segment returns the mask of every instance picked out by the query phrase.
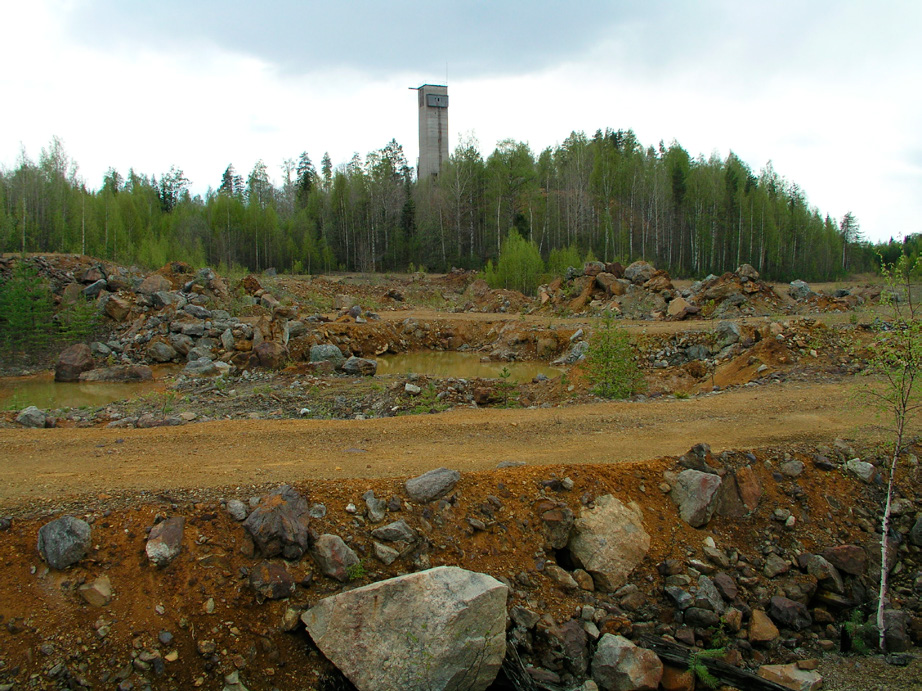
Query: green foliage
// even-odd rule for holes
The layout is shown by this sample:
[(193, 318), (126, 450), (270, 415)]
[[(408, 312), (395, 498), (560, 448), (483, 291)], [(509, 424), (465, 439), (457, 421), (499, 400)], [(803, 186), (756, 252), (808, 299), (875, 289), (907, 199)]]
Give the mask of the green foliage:
[(565, 276), (566, 272), (569, 267), (579, 267), (583, 265), (578, 251), (575, 246), (571, 245), (565, 248), (551, 250), (548, 257), (547, 266), (547, 272), (554, 276)]
[(54, 332), (49, 328), (52, 322), (53, 308), (51, 289), (38, 275), (36, 269), (25, 261), (17, 261), (11, 277), (0, 284), (0, 341), (4, 348), (16, 351), (32, 351), (46, 347), (50, 342)]
[(361, 560), (347, 567), (346, 572), (347, 576), (350, 581), (361, 579), (367, 575), (367, 572), (363, 562)]
[(857, 654), (863, 656), (869, 654), (870, 650), (864, 639), (863, 634), (866, 628), (863, 613), (859, 608), (854, 608), (848, 621), (844, 623), (844, 627), (851, 640), (852, 650)]
[(94, 303), (78, 297), (73, 303), (67, 306), (58, 313), (59, 333), (61, 340), (67, 343), (81, 342), (90, 339), (96, 332), (100, 325), (99, 316)]
[(506, 239), (503, 243), (498, 261), (494, 270), (492, 263), (488, 263), (484, 278), (491, 287), (517, 290), (525, 294), (534, 294), (537, 289), (539, 276), (545, 269), (537, 246), (534, 242), (523, 239), (515, 229), (511, 229)]
[(703, 660), (719, 658), (724, 654), (726, 649), (722, 647), (711, 649), (693, 651), (689, 659), (688, 669), (693, 672), (697, 679), (701, 681), (707, 688), (718, 688), (719, 680), (710, 673)]
[(510, 394), (515, 390), (515, 385), (510, 382), (511, 372), (505, 365), (499, 375), (500, 381), (496, 387), (502, 398), (502, 407), (510, 407)]
[(606, 314), (600, 327), (596, 329), (589, 341), (589, 349), (587, 353), (588, 375), (594, 385), (593, 392), (605, 398), (616, 399), (625, 398), (634, 393), (639, 393), (645, 390), (645, 380), (635, 360), (629, 336), (623, 328), (615, 325), (611, 316)]

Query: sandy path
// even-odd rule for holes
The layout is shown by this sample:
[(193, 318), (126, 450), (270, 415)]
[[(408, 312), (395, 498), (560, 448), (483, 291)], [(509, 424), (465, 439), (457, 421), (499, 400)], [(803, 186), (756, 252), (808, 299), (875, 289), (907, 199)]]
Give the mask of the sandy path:
[(122, 490), (200, 488), (324, 478), (410, 475), (443, 465), (465, 470), (488, 469), (503, 460), (521, 460), (530, 463), (602, 463), (681, 454), (696, 442), (708, 442), (715, 452), (727, 448), (751, 448), (785, 442), (830, 440), (838, 436), (852, 437), (875, 419), (852, 398), (852, 383), (789, 384), (742, 388), (696, 399), (660, 399), (642, 403), (617, 402), (536, 410), (461, 410), (440, 414), (356, 421), (227, 421), (145, 430), (74, 429), (30, 430), (0, 430), (0, 506), (22, 505), (31, 499)]

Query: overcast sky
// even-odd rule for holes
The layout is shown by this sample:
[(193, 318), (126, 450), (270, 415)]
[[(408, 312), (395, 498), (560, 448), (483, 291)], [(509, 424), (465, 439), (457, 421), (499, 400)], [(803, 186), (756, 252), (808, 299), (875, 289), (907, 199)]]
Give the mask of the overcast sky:
[(676, 140), (693, 155), (734, 152), (758, 172), (770, 159), (778, 173), (800, 185), (812, 205), (838, 219), (852, 210), (868, 239), (879, 240), (922, 231), (922, 2), (675, 0), (553, 2), (549, 0), (444, 2), (291, 0), (257, 3), (234, 0), (161, 0), (143, 3), (120, 0), (0, 0), (0, 104), (0, 166), (14, 167), (23, 146), (33, 161), (54, 135), (60, 136), (90, 187), (97, 188), (107, 167), (159, 175), (175, 165), (184, 170), (196, 193), (217, 186), (229, 162), (244, 176), (263, 158), (277, 183), (282, 161), (307, 151), (317, 166), (326, 150), (336, 165), (398, 139), (412, 164), (418, 155), (416, 94), (407, 87), (448, 81), (452, 149), (461, 135), (475, 135), (485, 156), (505, 137), (528, 142), (536, 153), (565, 139), (572, 130), (632, 128), (644, 145)]

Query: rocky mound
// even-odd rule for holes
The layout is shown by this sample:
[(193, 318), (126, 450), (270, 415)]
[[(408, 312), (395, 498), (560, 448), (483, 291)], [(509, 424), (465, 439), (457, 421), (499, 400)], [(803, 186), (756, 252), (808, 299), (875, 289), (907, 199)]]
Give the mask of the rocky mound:
[[(357, 688), (487, 688), (493, 680), (519, 679), (535, 688), (657, 688), (694, 688), (680, 661), (695, 651), (713, 650), (712, 672), (736, 675), (740, 688), (760, 688), (753, 675), (785, 683), (818, 683), (815, 659), (875, 640), (868, 616), (873, 609), (879, 569), (880, 456), (838, 441), (831, 447), (713, 454), (701, 443), (679, 458), (613, 466), (510, 467), (487, 473), (460, 473), (443, 469), (413, 479), (319, 482), (252, 496), (241, 487), (219, 499), (200, 492), (155, 497), (91, 498), (71, 505), (63, 518), (18, 516), (0, 520), (0, 548), (7, 562), (0, 574), (0, 683), (41, 688), (104, 686), (293, 688), (324, 675), (346, 675)], [(916, 457), (907, 455), (896, 501), (887, 645), (895, 660), (922, 639), (922, 521)]]

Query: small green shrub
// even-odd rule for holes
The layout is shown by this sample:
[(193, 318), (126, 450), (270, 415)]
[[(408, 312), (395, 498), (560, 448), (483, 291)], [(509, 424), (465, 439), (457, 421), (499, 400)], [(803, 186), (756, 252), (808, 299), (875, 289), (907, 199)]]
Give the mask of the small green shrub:
[(589, 340), (589, 349), (586, 357), (588, 365), (588, 376), (593, 385), (593, 392), (602, 397), (612, 399), (626, 398), (634, 393), (640, 393), (646, 389), (646, 382), (635, 360), (629, 337), (624, 329), (615, 325), (610, 315), (605, 315), (601, 328), (598, 328)]

